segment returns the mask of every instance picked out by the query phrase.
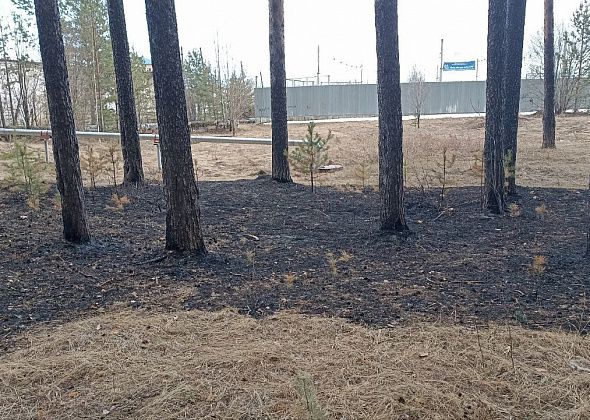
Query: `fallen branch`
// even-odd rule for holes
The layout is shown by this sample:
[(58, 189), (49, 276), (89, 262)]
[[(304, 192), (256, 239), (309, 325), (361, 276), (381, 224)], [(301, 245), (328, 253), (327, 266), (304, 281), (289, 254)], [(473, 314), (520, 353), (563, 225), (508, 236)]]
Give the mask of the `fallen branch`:
[(163, 261), (168, 258), (168, 255), (163, 255), (165, 256), (162, 256), (152, 259), (138, 263), (138, 265), (144, 265), (148, 264), (157, 263)]

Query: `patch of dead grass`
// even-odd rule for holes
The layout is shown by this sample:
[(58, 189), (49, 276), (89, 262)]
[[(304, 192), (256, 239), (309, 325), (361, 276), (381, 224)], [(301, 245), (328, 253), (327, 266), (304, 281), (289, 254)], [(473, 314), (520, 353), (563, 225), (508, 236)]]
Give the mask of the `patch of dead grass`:
[[(0, 418), (12, 419), (99, 418), (120, 419), (245, 418), (300, 419), (309, 418), (297, 381), (303, 374), (310, 378), (319, 407), (331, 419), (433, 419), (460, 418), (493, 419), (500, 418), (587, 419), (590, 412), (590, 373), (572, 368), (571, 360), (590, 360), (590, 347), (584, 337), (556, 332), (538, 332), (512, 328), (512, 342), (507, 327), (495, 326), (478, 330), (459, 327), (422, 325), (376, 330), (354, 325), (341, 320), (284, 313), (259, 321), (228, 311), (213, 313), (198, 312), (158, 313), (122, 311), (37, 331), (23, 336), (19, 343), (22, 348), (0, 357)], [(512, 345), (515, 364), (513, 371), (510, 350)]]
[[(404, 123), (404, 147), (406, 186), (413, 188), (426, 187), (439, 188), (441, 183), (434, 174), (441, 162), (443, 148), (456, 157), (456, 161), (447, 175), (448, 184), (454, 187), (480, 185), (481, 173), (473, 170), (475, 157), (482, 156), (485, 133), (485, 118), (467, 118), (423, 120), (420, 129), (414, 128), (409, 120)], [(517, 175), (517, 185), (543, 187), (586, 188), (590, 150), (590, 118), (583, 116), (568, 117), (557, 116), (557, 150), (541, 149), (542, 135), (542, 119), (537, 117), (520, 118)], [(323, 174), (318, 178), (318, 185), (337, 187), (355, 185), (359, 187), (374, 187), (378, 185), (378, 121), (337, 122), (318, 122), (318, 130), (325, 132), (332, 130), (335, 136), (329, 154), (330, 160), (345, 167), (337, 173)], [(221, 181), (252, 178), (261, 170), (270, 172), (271, 164), (270, 147), (262, 145), (249, 145), (201, 143), (193, 145), (193, 157), (199, 161), (199, 180), (210, 181)], [(161, 175), (157, 168), (156, 148), (151, 141), (144, 141), (141, 146), (146, 177), (151, 180), (161, 181)], [(240, 125), (238, 136), (271, 138), (271, 126), (264, 124)], [(91, 145), (100, 153), (104, 153), (110, 142), (80, 139), (81, 148)], [(304, 138), (307, 128), (306, 124), (289, 124), (290, 138)], [(31, 147), (43, 154), (43, 143), (37, 140), (31, 143)], [(110, 184), (108, 176), (103, 174), (99, 180), (99, 184)], [(307, 179), (294, 174), (296, 182), (307, 183)], [(0, 164), (0, 180), (5, 178), (4, 165)], [(0, 152), (8, 149), (8, 143), (0, 142)], [(51, 174), (47, 179), (52, 181), (56, 178)], [(364, 163), (367, 167), (359, 168), (359, 163)]]

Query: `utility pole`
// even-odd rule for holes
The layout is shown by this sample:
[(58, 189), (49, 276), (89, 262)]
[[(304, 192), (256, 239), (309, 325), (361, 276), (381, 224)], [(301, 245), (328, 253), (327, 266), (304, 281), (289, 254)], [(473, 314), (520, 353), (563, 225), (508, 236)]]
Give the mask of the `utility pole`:
[(441, 82), (443, 81), (443, 77), (444, 59), (444, 39), (441, 39), (441, 43), (440, 62), (440, 69), (439, 82)]
[(317, 71), (317, 84), (319, 87), (320, 83), (320, 47), (318, 44), (317, 51), (317, 62), (318, 66)]

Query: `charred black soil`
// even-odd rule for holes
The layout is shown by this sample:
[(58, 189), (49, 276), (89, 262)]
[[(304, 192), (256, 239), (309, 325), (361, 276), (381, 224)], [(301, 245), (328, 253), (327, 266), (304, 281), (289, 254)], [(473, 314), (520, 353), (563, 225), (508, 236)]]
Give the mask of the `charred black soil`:
[[(201, 257), (172, 255), (164, 251), (165, 204), (160, 186), (87, 190), (86, 200), (93, 237), (91, 246), (71, 246), (61, 239), (60, 212), (53, 205), (53, 191), (45, 196), (39, 211), (29, 210), (21, 194), (0, 190), (0, 337), (9, 338), (24, 329), (45, 322), (60, 322), (101, 312), (114, 304), (163, 310), (235, 308), (257, 318), (286, 308), (305, 313), (342, 317), (370, 325), (383, 326), (413, 320), (451, 320), (458, 323), (493, 322), (516, 322), (534, 328), (562, 328), (586, 333), (589, 329), (590, 266), (585, 258), (586, 191), (522, 188), (511, 214), (495, 218), (481, 212), (478, 188), (452, 188), (441, 213), (436, 192), (409, 191), (407, 195), (407, 217), (412, 234), (400, 237), (378, 231), (378, 195), (374, 192), (350, 192), (324, 188), (313, 195), (307, 186), (277, 184), (265, 178), (254, 180), (200, 183), (202, 218), (209, 254)], [(121, 211), (113, 209), (112, 194), (126, 195), (131, 202)]]

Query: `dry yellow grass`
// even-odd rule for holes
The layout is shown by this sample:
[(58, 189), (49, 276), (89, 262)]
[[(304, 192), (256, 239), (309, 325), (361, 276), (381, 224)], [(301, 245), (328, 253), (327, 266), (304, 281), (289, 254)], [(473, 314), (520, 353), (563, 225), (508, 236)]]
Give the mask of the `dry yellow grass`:
[(437, 419), (460, 418), (483, 419), (519, 418), (542, 419), (590, 419), (590, 347), (584, 337), (556, 332), (539, 332), (496, 326), (478, 330), (455, 326), (421, 325), (376, 330), (350, 324), (342, 320), (298, 315), (285, 313), (259, 321), (227, 311), (215, 313), (187, 312), (164, 314), (122, 310), (86, 320), (38, 330), (20, 337), (19, 349), (0, 357), (0, 419), (24, 419), (100, 418), (115, 419), (309, 419), (305, 399), (298, 390), (298, 379), (309, 375), (312, 380), (308, 397), (315, 397), (327, 419)]
[[(435, 173), (442, 161), (443, 148), (447, 149), (448, 156), (455, 155), (456, 161), (449, 171), (447, 181), (449, 187), (479, 185), (481, 180), (480, 170), (485, 131), (485, 122), (483, 118), (446, 119), (424, 120), (419, 130), (409, 122), (404, 123), (405, 172), (407, 185), (411, 187), (438, 187), (440, 181)], [(587, 188), (590, 169), (590, 116), (562, 116), (557, 119), (557, 150), (542, 150), (542, 119), (538, 117), (521, 118), (520, 123), (517, 174), (519, 185), (541, 187)], [(378, 125), (377, 121), (353, 122), (319, 122), (316, 130), (325, 136), (331, 129), (335, 137), (330, 146), (330, 157), (333, 162), (344, 165), (343, 171), (320, 176), (319, 183), (324, 186), (376, 186), (378, 178)], [(255, 177), (259, 171), (271, 172), (270, 146), (257, 146), (210, 144), (200, 144), (193, 147), (193, 155), (197, 164), (199, 180), (231, 180)], [(145, 141), (142, 148), (145, 170), (148, 178), (159, 179), (155, 148), (150, 141)], [(241, 125), (237, 136), (269, 138), (271, 134), (271, 125), (257, 124), (253, 125)], [(82, 152), (90, 143), (98, 151), (107, 152), (109, 141), (81, 140)], [(290, 138), (303, 138), (307, 129), (304, 124), (293, 124), (289, 126)], [(99, 178), (99, 183), (109, 184), (108, 173)], [(38, 142), (34, 145), (42, 156), (43, 144)], [(0, 143), (0, 153), (9, 146), (5, 143)], [(307, 180), (295, 174), (297, 182), (307, 182)], [(0, 164), (0, 181), (3, 177), (3, 168)], [(85, 181), (88, 186), (90, 181), (85, 173)]]

